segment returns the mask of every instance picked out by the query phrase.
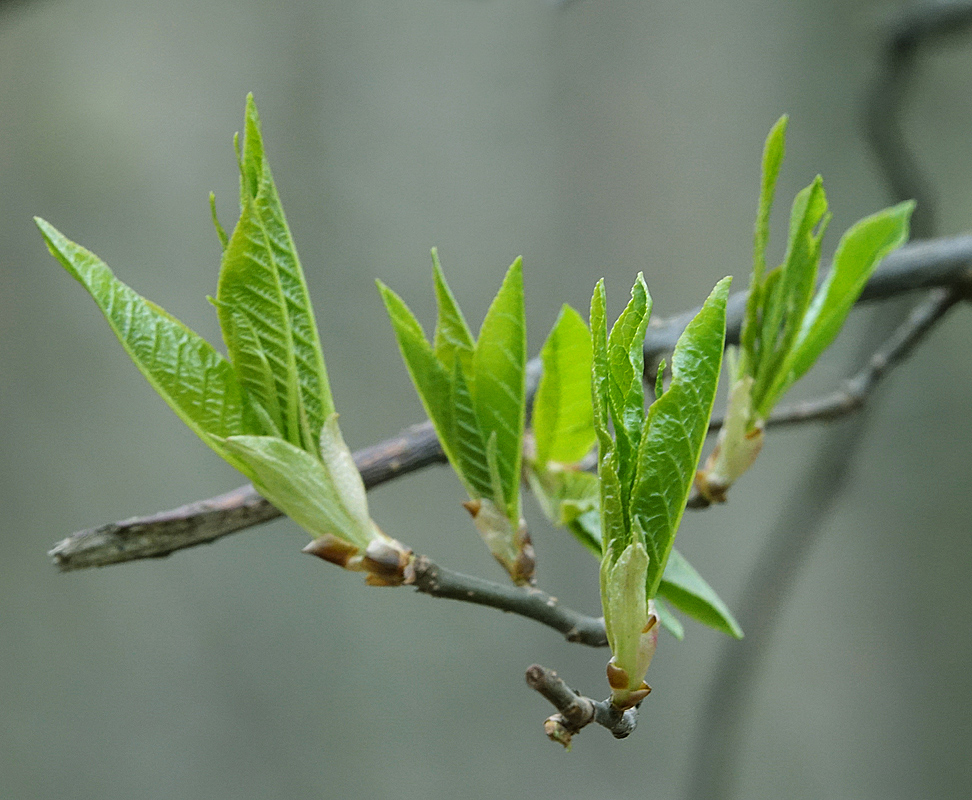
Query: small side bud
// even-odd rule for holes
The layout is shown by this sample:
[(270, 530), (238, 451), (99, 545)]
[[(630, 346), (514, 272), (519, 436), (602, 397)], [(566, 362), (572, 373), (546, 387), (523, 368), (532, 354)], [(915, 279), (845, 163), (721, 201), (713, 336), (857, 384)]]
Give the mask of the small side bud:
[(516, 585), (528, 585), (534, 583), (534, 578), (536, 558), (524, 519), (520, 518), (515, 528), (505, 512), (489, 499), (479, 498), (471, 500), (463, 501), (463, 505), (473, 518), (474, 524), (492, 554), (506, 570)]
[(560, 744), (569, 752), (571, 748), (572, 732), (565, 726), (563, 718), (560, 714), (555, 714), (544, 721), (544, 732), (550, 740)]
[(699, 493), (711, 503), (722, 503), (726, 501), (728, 489), (751, 467), (762, 447), (764, 422), (753, 417), (751, 390), (753, 385), (753, 377), (746, 375), (735, 380), (730, 390), (729, 401), (725, 421), (714, 449), (707, 459), (703, 468), (696, 473), (695, 486)]
[(606, 669), (609, 686), (614, 690), (622, 690), (627, 688), (629, 680), (628, 673), (622, 668), (616, 665), (614, 657), (608, 663)]
[(361, 568), (369, 573), (366, 578), (366, 582), (370, 585), (385, 586), (395, 586), (400, 585), (405, 581), (407, 569), (412, 559), (412, 551), (401, 543), (393, 539), (375, 539), (370, 542), (361, 563)]
[(354, 569), (357, 565), (353, 562), (359, 551), (358, 547), (344, 540), (329, 534), (325, 534), (302, 548), (302, 552), (315, 556), (344, 568)]

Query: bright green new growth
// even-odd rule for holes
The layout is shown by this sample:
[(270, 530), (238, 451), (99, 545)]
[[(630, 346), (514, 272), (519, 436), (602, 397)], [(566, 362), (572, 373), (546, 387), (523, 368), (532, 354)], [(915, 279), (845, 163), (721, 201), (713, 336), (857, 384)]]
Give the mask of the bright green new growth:
[(598, 508), (599, 486), (596, 475), (581, 468), (579, 463), (589, 454), (595, 442), (591, 385), (592, 341), (590, 331), (581, 316), (571, 307), (564, 305), (541, 351), (542, 374), (533, 400), (532, 419), (532, 445), (528, 450), (526, 474), (532, 490), (547, 517), (556, 524), (567, 527), (581, 543), (600, 558), (600, 519)]
[(795, 381), (805, 374), (834, 339), (871, 275), (883, 258), (907, 240), (912, 200), (883, 210), (856, 223), (840, 239), (829, 274), (815, 293), (823, 237), (830, 216), (820, 176), (798, 193), (792, 205), (786, 254), (781, 265), (767, 273), (765, 252), (769, 236), (769, 217), (784, 151), (787, 119), (784, 115), (772, 128), (764, 146), (761, 185), (754, 236), (754, 262), (738, 354), (731, 354), (730, 397), (727, 421), (715, 450), (698, 480), (699, 490), (711, 500), (725, 500), (725, 491), (752, 464), (762, 445), (762, 427), (776, 403)]
[[(395, 583), (387, 565), (389, 549), (405, 558), (408, 550), (379, 531), (368, 515), (364, 484), (338, 428), (313, 314), (298, 256), (266, 161), (256, 104), (247, 96), (244, 149), (239, 155), (241, 215), (229, 238), (216, 219), (214, 201), (210, 195), (211, 212), (223, 250), (216, 304), (229, 359), (176, 319), (117, 280), (108, 267), (93, 254), (70, 241), (42, 219), (36, 221), (52, 253), (89, 292), (134, 363), (180, 418), (223, 458), (250, 478), (259, 492), (310, 532), (320, 544), (314, 552), (347, 568), (372, 571), (371, 582)], [(378, 553), (386, 563), (376, 566), (367, 560)]]
[(512, 263), (487, 313), (478, 338), (474, 340), (459, 307), (443, 275), (436, 251), (431, 251), (438, 316), (432, 344), (403, 300), (379, 280), (378, 286), (390, 318), (405, 364), (445, 453), (473, 502), (466, 505), (490, 550), (517, 583), (529, 582), (533, 574), (532, 552), (521, 516), (519, 490), (525, 417), (526, 336), (521, 258)]
[[(591, 389), (593, 349), (591, 333), (578, 313), (565, 305), (541, 351), (542, 374), (534, 400), (532, 419), (533, 451), (527, 462), (527, 479), (544, 512), (555, 524), (565, 527), (598, 559), (602, 557), (600, 486), (597, 476), (582, 469), (580, 463), (589, 453), (596, 440)], [(701, 622), (730, 635), (742, 636), (738, 624), (714, 591), (674, 549), (658, 588), (658, 595), (668, 600), (676, 608)], [(681, 623), (661, 602), (655, 602), (662, 624), (680, 639), (685, 635)], [(660, 378), (662, 365), (654, 396), (660, 397), (664, 392)], [(625, 367), (625, 375), (634, 375), (642, 368), (633, 364), (630, 374)], [(634, 336), (643, 336), (636, 327)]]
[(883, 210), (857, 222), (840, 238), (830, 273), (814, 295), (820, 256), (820, 241), (830, 218), (820, 176), (797, 195), (793, 203), (786, 255), (781, 266), (766, 274), (765, 254), (768, 238), (768, 218), (785, 149), (786, 116), (772, 128), (763, 151), (763, 175), (754, 240), (754, 265), (741, 339), (742, 355), (740, 370), (754, 378), (753, 412), (756, 419), (765, 419), (782, 394), (811, 367), (825, 348), (832, 342), (878, 263), (908, 239), (908, 225), (914, 202), (908, 201)]
[(142, 374), (179, 417), (211, 448), (240, 470), (243, 465), (221, 444), (224, 437), (259, 432), (259, 423), (245, 402), (243, 393), (231, 364), (206, 341), (158, 306), (139, 295), (115, 277), (107, 265), (91, 252), (69, 240), (46, 221), (36, 217), (36, 222), (52, 254), (89, 293), (98, 305), (116, 336)]
[[(672, 358), (672, 381), (645, 413), (642, 383), (643, 341), (652, 302), (640, 273), (628, 305), (608, 335), (603, 280), (597, 284), (591, 306), (594, 417), (598, 443), (598, 474), (601, 488), (602, 546), (601, 589), (606, 628), (614, 657), (608, 671), (615, 704), (623, 708), (638, 702), (657, 633), (653, 599), (659, 592), (709, 423), (721, 366), (725, 334), (725, 306), (731, 279), (722, 279), (679, 339)], [(644, 593), (621, 588), (643, 584)], [(691, 583), (683, 574), (681, 583)]]
[(593, 406), (590, 387), (592, 354), (592, 341), (590, 331), (581, 316), (570, 306), (564, 305), (552, 330), (541, 351), (543, 371), (534, 400), (532, 422), (535, 450), (535, 460), (540, 463), (555, 462), (562, 464), (574, 464), (582, 460), (590, 451), (596, 440), (593, 424)]
[(311, 453), (316, 453), (321, 429), (334, 410), (319, 339), (302, 270), (264, 152), (257, 110), (251, 96), (247, 101), (245, 136), (240, 162), (241, 216), (224, 249), (216, 301), (228, 353), (241, 383), (269, 433)]
[(713, 628), (736, 638), (743, 638), (743, 631), (726, 605), (711, 587), (676, 548), (672, 548), (659, 588), (658, 595), (664, 598), (680, 611)]

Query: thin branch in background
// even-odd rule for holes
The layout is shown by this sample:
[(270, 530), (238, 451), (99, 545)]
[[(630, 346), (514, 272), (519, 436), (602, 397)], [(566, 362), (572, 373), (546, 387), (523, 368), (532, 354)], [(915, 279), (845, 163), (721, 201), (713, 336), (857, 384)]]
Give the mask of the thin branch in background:
[[(147, 558), (160, 558), (182, 549), (212, 542), (222, 537), (279, 517), (280, 512), (248, 486), (243, 486), (229, 492), (152, 515), (135, 517), (78, 532), (56, 544), (49, 553), (59, 570), (69, 571)], [(862, 301), (885, 299), (925, 287), (951, 284), (962, 278), (972, 262), (972, 236), (967, 235), (909, 244), (886, 257), (862, 293)], [(368, 489), (433, 464), (446, 462), (430, 422), (413, 426), (397, 436), (355, 453), (355, 461)], [(649, 328), (645, 342), (646, 363), (656, 363), (660, 356), (672, 350), (681, 332), (694, 315), (695, 310), (664, 320), (656, 320)], [(730, 297), (727, 314), (728, 327), (727, 342), (737, 342), (747, 293), (739, 291)], [(528, 366), (528, 386), (535, 387), (539, 381), (540, 361), (534, 358)]]
[(941, 44), (946, 38), (964, 36), (972, 24), (972, 5), (965, 2), (923, 2), (906, 9), (891, 25), (885, 42), (883, 71), (876, 78), (864, 102), (865, 134), (886, 179), (891, 197), (898, 199), (914, 198), (919, 201), (911, 219), (913, 237), (928, 238), (934, 235), (936, 201), (933, 188), (926, 174), (905, 142), (901, 109), (914, 71), (919, 49), (924, 46)]
[(526, 683), (548, 700), (559, 711), (545, 720), (544, 729), (549, 738), (569, 749), (572, 737), (589, 724), (596, 723), (608, 729), (615, 738), (625, 738), (633, 732), (637, 724), (637, 707), (621, 712), (609, 700), (597, 701), (582, 695), (569, 687), (555, 672), (535, 663), (526, 670)]
[[(742, 744), (743, 718), (753, 699), (756, 677), (765, 658), (779, 612), (793, 590), (800, 568), (820, 537), (825, 522), (847, 484), (846, 479), (869, 417), (867, 406), (862, 413), (831, 428), (805, 478), (784, 506), (785, 510), (771, 532), (745, 584), (747, 588), (739, 606), (738, 619), (748, 635), (744, 641), (723, 647), (700, 719), (687, 796), (693, 800), (731, 797)], [(886, 176), (896, 201), (912, 198), (918, 201), (911, 229), (917, 237), (931, 237), (934, 226), (933, 203), (929, 185), (903, 140), (900, 121), (907, 79), (913, 70), (918, 47), (964, 28), (972, 21), (972, 3), (942, 3), (909, 8), (888, 33), (881, 73), (872, 86), (866, 106), (866, 133)], [(964, 292), (957, 286), (929, 299), (923, 306), (930, 318), (941, 317)], [(892, 308), (874, 318), (864, 341), (872, 339), (896, 311)]]

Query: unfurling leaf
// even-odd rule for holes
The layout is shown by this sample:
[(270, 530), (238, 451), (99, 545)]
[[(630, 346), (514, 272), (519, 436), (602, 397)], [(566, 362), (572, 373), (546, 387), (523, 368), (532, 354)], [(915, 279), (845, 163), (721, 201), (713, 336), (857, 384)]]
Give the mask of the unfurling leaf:
[(210, 195), (210, 208), (223, 251), (216, 306), (229, 354), (229, 361), (176, 319), (120, 282), (96, 256), (70, 241), (42, 219), (36, 221), (52, 253), (90, 293), (135, 364), (167, 403), (211, 448), (251, 479), (259, 492), (315, 536), (309, 551), (345, 567), (368, 572), (368, 582), (385, 586), (403, 582), (412, 559), (409, 549), (382, 533), (368, 516), (364, 485), (338, 427), (317, 332), (304, 278), (265, 155), (256, 105), (248, 95), (244, 149), (239, 151), (241, 215), (231, 237), (227, 237), (216, 217), (214, 196)]
[[(725, 308), (731, 278), (721, 280), (679, 339), (672, 357), (672, 380), (645, 413), (641, 385), (641, 350), (651, 304), (640, 275), (628, 306), (608, 336), (606, 328), (603, 281), (596, 286), (591, 308), (593, 398), (595, 427), (599, 444), (598, 463), (602, 538), (601, 596), (609, 642), (614, 656), (607, 669), (613, 704), (622, 710), (636, 704), (648, 692), (642, 680), (657, 639), (658, 615), (652, 602), (662, 581), (708, 427), (721, 365), (725, 334)], [(669, 615), (665, 624), (679, 634), (681, 625)]]
[(832, 267), (816, 294), (802, 321), (791, 352), (781, 371), (773, 393), (777, 398), (808, 370), (836, 336), (878, 264), (890, 253), (908, 240), (910, 218), (915, 206), (914, 201), (907, 201), (878, 212), (856, 223), (842, 236), (834, 256)]
[(230, 363), (207, 342), (167, 312), (138, 294), (116, 278), (106, 264), (91, 252), (69, 240), (45, 220), (37, 218), (36, 222), (51, 252), (72, 276), (81, 283), (101, 310), (116, 336), (142, 374), (179, 417), (216, 452), (239, 469), (242, 463), (219, 443), (220, 438), (259, 432), (260, 425), (253, 413), (246, 408), (240, 385)]
[(695, 318), (691, 321), (679, 339), (672, 357), (672, 378), (667, 390), (649, 408), (644, 424), (631, 498), (631, 515), (638, 517), (646, 534), (646, 546), (651, 560), (648, 577), (648, 596), (653, 597), (657, 591), (685, 507), (709, 424), (721, 367), (725, 335), (725, 308), (731, 279), (726, 278), (718, 283)]
[(792, 207), (786, 255), (781, 266), (767, 273), (765, 257), (770, 209), (783, 156), (786, 122), (783, 116), (772, 129), (764, 146), (763, 171), (754, 237), (754, 259), (746, 311), (741, 329), (740, 347), (731, 376), (726, 421), (715, 448), (697, 478), (698, 491), (711, 502), (724, 502), (728, 488), (751, 466), (762, 446), (764, 424), (776, 403), (795, 381), (808, 371), (835, 337), (872, 273), (883, 258), (906, 241), (913, 202), (905, 202), (879, 212), (856, 223), (842, 236), (829, 273), (814, 294), (821, 253), (821, 242), (830, 218), (820, 176), (796, 196)]
[(245, 389), (276, 419), (284, 439), (310, 453), (315, 453), (323, 424), (334, 410), (320, 342), (304, 277), (265, 154), (257, 110), (251, 94), (247, 99), (245, 135), (240, 167), (241, 215), (223, 253), (216, 303), (230, 358)]
[(399, 296), (379, 281), (378, 286), (390, 318), (405, 364), (447, 457), (471, 498), (468, 507), (482, 536), (491, 551), (518, 584), (531, 581), (533, 573), (533, 552), (520, 512), (520, 481), (525, 418), (526, 339), (521, 258), (512, 263), (487, 313), (478, 338), (474, 340), (442, 272), (436, 250), (432, 254), (438, 315), (433, 341), (430, 345), (417, 320)]
[(499, 290), (488, 310), (475, 346), (472, 361), (472, 395), (477, 418), (484, 440), (496, 439), (496, 460), (503, 496), (493, 498), (503, 505), (510, 520), (518, 519), (520, 514), (519, 492), (523, 434), (525, 425), (526, 392), (525, 381), (527, 348), (523, 292), (522, 261), (519, 257), (509, 269)]
[(591, 388), (592, 341), (590, 332), (580, 315), (569, 306), (564, 305), (552, 330), (541, 351), (542, 373), (534, 399), (532, 420), (535, 448), (535, 460), (540, 466), (552, 461), (561, 464), (574, 464), (580, 461), (589, 453), (595, 442)]

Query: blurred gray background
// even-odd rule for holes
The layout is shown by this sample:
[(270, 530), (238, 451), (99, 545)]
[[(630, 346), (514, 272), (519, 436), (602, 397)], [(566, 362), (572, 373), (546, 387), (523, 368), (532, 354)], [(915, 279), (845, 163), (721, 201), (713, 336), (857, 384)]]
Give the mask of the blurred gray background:
[[(612, 313), (617, 313), (637, 271), (644, 270), (660, 316), (692, 307), (724, 273), (747, 280), (761, 141), (780, 113), (791, 113), (789, 152), (778, 195), (783, 203), (821, 171), (835, 215), (825, 253), (852, 221), (888, 203), (884, 185), (859, 132), (860, 99), (874, 71), (882, 26), (899, 6), (871, 1), (582, 0), (563, 8), (538, 0), (415, 0), (132, 4), (110, 0), (27, 0), (0, 6), (0, 503), (0, 798), (678, 798), (687, 790), (700, 711), (724, 639), (691, 622), (681, 645), (666, 635), (648, 677), (654, 688), (635, 736), (617, 743), (603, 729), (586, 729), (568, 755), (542, 737), (541, 722), (552, 710), (522, 682), (525, 667), (540, 661), (589, 694), (603, 695), (605, 652), (582, 649), (523, 619), (397, 590), (367, 588), (354, 576), (299, 554), (307, 536), (285, 519), (164, 560), (59, 576), (44, 555), (53, 542), (75, 530), (230, 490), (241, 479), (187, 430), (139, 376), (82, 289), (50, 258), (30, 218), (37, 213), (103, 257), (122, 279), (216, 342), (216, 315), (203, 297), (215, 290), (219, 250), (206, 205), (211, 188), (227, 228), (236, 217), (236, 167), (230, 137), (241, 128), (245, 93), (256, 93), (276, 180), (305, 266), (345, 435), (353, 449), (372, 443), (422, 418), (372, 281), (379, 276), (402, 294), (429, 327), (434, 316), (428, 248), (438, 245), (449, 280), (475, 327), (512, 258), (525, 255), (530, 351), (536, 353), (564, 300), (585, 311), (595, 280), (606, 276)], [(888, 382), (844, 496), (785, 606), (739, 741), (738, 796), (750, 798), (903, 798), (972, 796), (969, 418), (972, 319), (960, 308)], [(726, 507), (686, 516), (679, 546), (731, 605), (739, 597), (758, 548), (822, 434), (813, 427), (770, 436), (763, 456)], [(959, 40), (921, 60), (905, 128), (940, 190), (942, 234), (964, 231), (972, 219), (972, 41)], [(388, 532), (450, 567), (502, 580), (462, 509), (459, 482), (441, 466), (379, 489), (371, 494), (372, 514)], [(527, 501), (543, 587), (589, 613), (598, 608), (595, 561), (563, 533), (549, 527)], [(863, 315), (858, 313), (830, 355), (808, 378), (800, 394), (826, 392), (848, 373)], [(771, 253), (780, 257), (785, 214), (776, 214)]]

